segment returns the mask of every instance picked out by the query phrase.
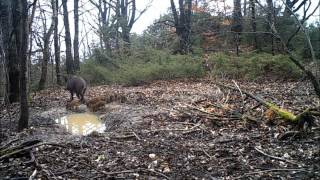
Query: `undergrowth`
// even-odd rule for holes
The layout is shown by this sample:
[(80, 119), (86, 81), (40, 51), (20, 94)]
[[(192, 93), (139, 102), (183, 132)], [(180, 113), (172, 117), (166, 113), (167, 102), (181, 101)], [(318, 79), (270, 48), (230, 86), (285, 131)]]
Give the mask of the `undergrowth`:
[[(132, 52), (130, 55), (119, 55), (115, 58), (101, 59), (96, 59), (104, 56), (96, 56), (85, 61), (81, 66), (80, 75), (86, 79), (91, 84), (112, 84), (133, 85), (137, 85), (156, 80), (166, 80), (180, 78), (195, 78), (204, 77), (206, 74), (202, 66), (203, 58), (199, 56), (185, 55), (173, 55), (168, 52), (169, 51), (149, 49)], [(289, 79), (296, 79), (301, 77), (302, 73), (290, 60), (286, 55), (277, 55), (273, 56), (267, 53), (246, 53), (242, 54), (238, 57), (227, 53), (211, 53), (208, 59), (213, 66), (212, 75), (238, 79), (244, 79), (253, 80), (258, 78)]]
[(210, 54), (209, 59), (213, 66), (213, 73), (211, 74), (230, 78), (254, 80), (258, 78), (262, 78), (281, 79), (283, 80), (288, 79), (297, 79), (302, 76), (301, 70), (292, 62), (289, 60), (288, 56), (279, 54), (274, 56), (272, 54), (264, 53), (242, 53), (239, 57), (231, 55), (224, 53), (213, 53), (215, 54)]
[(196, 78), (203, 77), (205, 74), (203, 69), (201, 65), (201, 61), (199, 58), (193, 57), (189, 55), (170, 55), (168, 52), (155, 50), (151, 50), (147, 51), (143, 51), (138, 53), (133, 51), (129, 56), (122, 55), (112, 60), (113, 62), (108, 64), (117, 64), (116, 68), (115, 66), (104, 66), (99, 63), (93, 59), (89, 59), (82, 64), (81, 69), (80, 75), (92, 84), (114, 84), (133, 85), (137, 85), (155, 80), (164, 80), (180, 78)]

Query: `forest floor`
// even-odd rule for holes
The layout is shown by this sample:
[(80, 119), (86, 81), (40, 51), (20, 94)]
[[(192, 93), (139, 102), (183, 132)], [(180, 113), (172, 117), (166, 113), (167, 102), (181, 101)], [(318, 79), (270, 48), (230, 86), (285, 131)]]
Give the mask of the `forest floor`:
[[(239, 84), (240, 90), (245, 90), (274, 103), (294, 113), (298, 113), (309, 107), (319, 106), (319, 99), (313, 94), (312, 87), (307, 82), (269, 82), (257, 83), (244, 81), (218, 80), (194, 80), (159, 81), (146, 85), (134, 87), (110, 86), (102, 86), (90, 87), (86, 95), (87, 99), (112, 94), (126, 99), (120, 102), (115, 99), (96, 112), (106, 124), (106, 129), (104, 133), (92, 133), (86, 136), (79, 136), (68, 134), (61, 125), (55, 123), (55, 119), (72, 112), (65, 110), (66, 103), (69, 98), (69, 93), (61, 88), (52, 88), (32, 95), (32, 100), (30, 110), (30, 128), (20, 133), (8, 130), (18, 117), (19, 105), (13, 105), (7, 108), (1, 105), (2, 141), (0, 148), (0, 179), (18, 178), (65, 179), (201, 179), (320, 179), (320, 139), (319, 118), (314, 119), (316, 126), (307, 132), (297, 132), (297, 127), (268, 113), (267, 109), (254, 100), (249, 98), (237, 91), (224, 88), (216, 84), (217, 82), (235, 87)], [(26, 142), (34, 145), (18, 154), (7, 156), (3, 155), (3, 149), (20, 145), (26, 145)]]

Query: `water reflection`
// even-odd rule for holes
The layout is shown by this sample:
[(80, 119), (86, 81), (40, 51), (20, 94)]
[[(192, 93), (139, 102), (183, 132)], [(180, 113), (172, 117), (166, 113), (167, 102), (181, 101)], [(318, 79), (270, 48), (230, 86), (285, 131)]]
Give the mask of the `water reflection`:
[(65, 116), (55, 120), (56, 122), (64, 126), (67, 130), (69, 132), (75, 135), (87, 135), (94, 131), (96, 131), (100, 133), (105, 132), (103, 131), (107, 128), (105, 126), (96, 115), (91, 114), (87, 113), (80, 113), (76, 114), (73, 114)]

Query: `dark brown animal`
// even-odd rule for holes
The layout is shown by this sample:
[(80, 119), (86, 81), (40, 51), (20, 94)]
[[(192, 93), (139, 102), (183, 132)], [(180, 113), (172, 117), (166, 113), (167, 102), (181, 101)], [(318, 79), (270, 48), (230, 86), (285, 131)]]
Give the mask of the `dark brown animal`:
[(87, 87), (87, 83), (86, 82), (83, 78), (76, 76), (72, 76), (72, 77), (68, 79), (67, 83), (66, 88), (71, 94), (71, 102), (73, 99), (74, 92), (78, 98), (79, 98), (82, 103), (85, 103), (84, 95), (86, 91)]

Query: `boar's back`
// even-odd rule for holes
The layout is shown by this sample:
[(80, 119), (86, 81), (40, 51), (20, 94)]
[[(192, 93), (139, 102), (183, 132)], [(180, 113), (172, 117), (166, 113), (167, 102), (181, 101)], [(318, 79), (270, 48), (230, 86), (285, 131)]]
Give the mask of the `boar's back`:
[(69, 92), (74, 92), (82, 94), (85, 90), (87, 85), (86, 84), (85, 80), (82, 78), (80, 77), (74, 76), (70, 78), (67, 82), (67, 90), (71, 91)]

